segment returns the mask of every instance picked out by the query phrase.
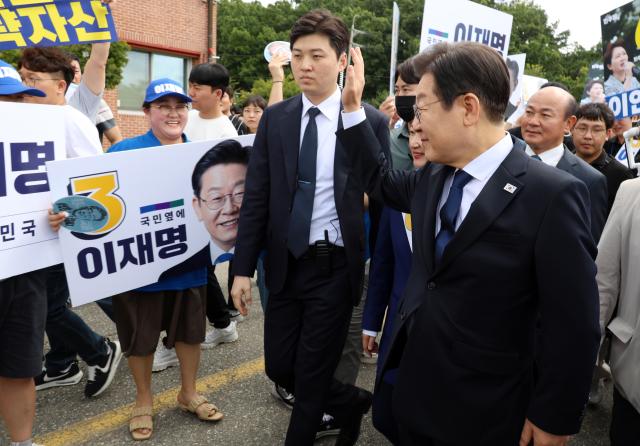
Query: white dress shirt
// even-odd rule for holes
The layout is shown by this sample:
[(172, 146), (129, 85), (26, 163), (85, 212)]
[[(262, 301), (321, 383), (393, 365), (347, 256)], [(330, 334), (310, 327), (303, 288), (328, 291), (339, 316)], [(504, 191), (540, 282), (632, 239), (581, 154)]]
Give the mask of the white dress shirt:
[[(457, 230), (468, 213), (471, 206), (488, 181), (511, 151), (513, 148), (513, 143), (510, 135), (506, 134), (500, 141), (466, 165), (461, 169), (473, 177), (464, 187), (462, 197), (460, 210), (457, 217), (455, 228)], [(445, 181), (441, 198), (438, 205), (436, 216), (436, 224), (435, 235), (437, 236), (441, 226), (440, 215), (440, 210), (446, 201), (453, 181), (453, 173)]]
[[(316, 240), (324, 240), (324, 230), (328, 232), (329, 242), (340, 246), (344, 246), (341, 233), (334, 195), (334, 164), (336, 144), (336, 132), (338, 128), (339, 117), (341, 112), (341, 90), (336, 86), (336, 90), (332, 95), (316, 106), (303, 93), (302, 98), (302, 114), (300, 134), (300, 146), (309, 120), (308, 110), (313, 107), (317, 107), (321, 112), (315, 117), (318, 137), (316, 168), (316, 184), (310, 229), (309, 244), (313, 244)], [(364, 108), (357, 111), (348, 113), (342, 112), (343, 127), (347, 129), (358, 124), (366, 119)]]
[[(541, 153), (537, 155), (544, 163), (552, 167), (556, 167), (558, 163), (562, 158), (564, 154), (564, 145), (562, 142), (560, 145), (548, 150)], [(536, 154), (529, 145), (527, 145), (525, 151), (527, 155), (532, 156), (536, 155)]]

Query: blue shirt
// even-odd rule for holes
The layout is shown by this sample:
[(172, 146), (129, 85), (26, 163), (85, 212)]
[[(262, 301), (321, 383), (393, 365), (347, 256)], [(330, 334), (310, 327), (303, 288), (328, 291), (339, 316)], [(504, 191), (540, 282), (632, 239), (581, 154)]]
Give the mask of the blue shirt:
[[(171, 290), (182, 290), (207, 284), (207, 273), (206, 266), (187, 273), (171, 277), (149, 285), (136, 289), (136, 291), (151, 292)], [(144, 134), (123, 140), (113, 145), (106, 153), (116, 152), (161, 146), (161, 142), (156, 137), (151, 130)], [(184, 133), (182, 137), (184, 142), (189, 142)]]

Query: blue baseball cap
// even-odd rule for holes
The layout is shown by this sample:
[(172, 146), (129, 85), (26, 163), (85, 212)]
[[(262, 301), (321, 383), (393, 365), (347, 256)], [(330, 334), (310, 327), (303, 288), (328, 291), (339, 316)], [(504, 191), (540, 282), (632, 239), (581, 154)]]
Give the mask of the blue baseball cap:
[(149, 84), (146, 90), (144, 102), (150, 103), (166, 96), (174, 96), (187, 102), (191, 102), (192, 100), (189, 96), (185, 94), (182, 86), (177, 82), (168, 78), (162, 78), (153, 81)]
[(33, 88), (27, 86), (22, 83), (21, 78), (19, 74), (12, 65), (0, 60), (0, 95), (24, 94), (41, 97), (45, 97), (46, 95), (43, 91)]

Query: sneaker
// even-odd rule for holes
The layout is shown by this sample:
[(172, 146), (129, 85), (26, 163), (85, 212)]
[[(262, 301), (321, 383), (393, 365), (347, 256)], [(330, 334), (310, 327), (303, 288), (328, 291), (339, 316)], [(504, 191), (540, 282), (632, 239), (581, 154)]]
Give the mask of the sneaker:
[(229, 310), (230, 317), (231, 321), (237, 322), (241, 322), (245, 319), (243, 315), (242, 316), (238, 310)]
[(204, 341), (201, 345), (201, 349), (209, 349), (223, 343), (230, 343), (235, 341), (239, 338), (236, 326), (236, 321), (231, 321), (228, 327), (222, 329), (214, 328), (211, 332), (207, 333)]
[(175, 349), (167, 349), (162, 342), (160, 342), (154, 354), (152, 370), (154, 372), (159, 372), (171, 367), (178, 365), (179, 363)]
[(293, 394), (288, 392), (285, 388), (277, 384), (276, 383), (270, 392), (273, 397), (284, 405), (288, 409), (292, 410), (295, 402), (295, 398)]
[(123, 355), (119, 341), (111, 341), (107, 338), (105, 341), (108, 347), (108, 354), (102, 364), (93, 365), (89, 365), (87, 369), (87, 381), (84, 393), (87, 398), (98, 396), (109, 387), (116, 373), (119, 363)]
[(35, 378), (36, 390), (42, 390), (53, 387), (74, 385), (80, 382), (83, 376), (83, 372), (79, 369), (77, 361), (73, 361), (66, 369), (56, 374), (49, 374), (46, 369), (43, 369), (42, 373)]
[(337, 436), (340, 432), (340, 428), (337, 424), (333, 416), (325, 413), (320, 424), (316, 433), (316, 440), (328, 436)]

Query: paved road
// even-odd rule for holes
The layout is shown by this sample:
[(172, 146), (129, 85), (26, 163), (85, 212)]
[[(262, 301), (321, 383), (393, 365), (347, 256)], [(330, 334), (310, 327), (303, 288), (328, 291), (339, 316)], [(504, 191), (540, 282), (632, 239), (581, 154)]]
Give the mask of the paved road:
[[(262, 349), (262, 311), (256, 298), (249, 317), (238, 325), (240, 339), (232, 344), (227, 344), (202, 352), (199, 386), (211, 401), (215, 402), (225, 414), (225, 419), (216, 424), (201, 422), (191, 415), (180, 411), (175, 405), (175, 396), (179, 382), (179, 372), (176, 367), (153, 375), (153, 389), (156, 396), (153, 437), (145, 445), (203, 445), (218, 444), (252, 446), (265, 446), (282, 444), (290, 412), (274, 400), (269, 393), (270, 384), (263, 372)], [(35, 431), (36, 441), (46, 446), (77, 445), (110, 446), (133, 444), (128, 433), (127, 420), (135, 393), (135, 389), (124, 359), (112, 385), (101, 397), (87, 401), (83, 394), (84, 379), (80, 385), (45, 390), (38, 393)], [(594, 409), (589, 409), (581, 433), (573, 439), (571, 446), (603, 446), (609, 444), (607, 437), (611, 399), (610, 395), (602, 405)], [(93, 303), (77, 310), (96, 331), (116, 339), (115, 327)], [(358, 445), (385, 446), (390, 444), (371, 426), (370, 415), (363, 422), (363, 433)], [(361, 365), (359, 385), (371, 390), (375, 371), (373, 365)], [(316, 442), (318, 446), (334, 444), (333, 438), (329, 437)], [(7, 443), (6, 431), (0, 426), (0, 445)], [(226, 277), (226, 272), (220, 267), (219, 278)]]

